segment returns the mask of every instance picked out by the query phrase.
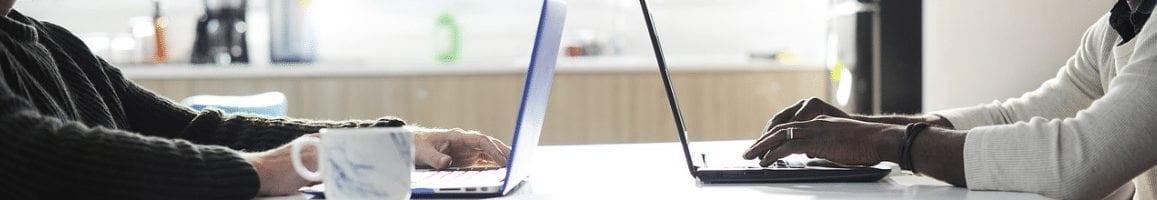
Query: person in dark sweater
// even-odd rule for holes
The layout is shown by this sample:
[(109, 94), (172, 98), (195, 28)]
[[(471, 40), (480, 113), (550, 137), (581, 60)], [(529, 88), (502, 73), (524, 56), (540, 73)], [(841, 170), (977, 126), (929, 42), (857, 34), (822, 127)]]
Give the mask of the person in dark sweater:
[[(8, 199), (61, 199), (84, 198), (111, 199), (248, 199), (261, 195), (294, 195), (298, 188), (311, 184), (297, 175), (292, 168), (286, 144), (300, 137), (317, 137), (316, 131), (323, 128), (407, 127), (415, 133), (416, 159), (419, 167), (441, 168), (486, 163), (505, 165), (509, 147), (498, 140), (475, 132), (458, 129), (434, 129), (411, 126), (394, 117), (360, 121), (316, 121), (226, 114), (214, 109), (195, 111), (175, 103), (135, 84), (124, 77), (118, 69), (92, 54), (82, 41), (62, 27), (33, 19), (11, 9), (15, 0), (0, 0), (0, 71), (0, 135), (5, 139), (0, 139), (0, 192)], [(306, 160), (315, 160), (316, 149), (306, 149)], [(310, 168), (316, 168), (316, 163), (308, 163)]]

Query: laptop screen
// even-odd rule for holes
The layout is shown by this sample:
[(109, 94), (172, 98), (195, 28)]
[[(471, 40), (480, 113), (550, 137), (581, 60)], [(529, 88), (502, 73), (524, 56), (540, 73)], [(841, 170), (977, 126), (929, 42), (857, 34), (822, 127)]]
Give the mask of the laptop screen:
[(660, 74), (664, 85), (675, 123), (679, 138), (689, 171), (693, 177), (696, 173), (692, 160), (688, 144), (686, 129), (678, 105), (672, 82), (669, 77), (669, 72), (659, 39), (654, 26), (651, 14), (645, 0), (639, 0), (643, 15), (644, 20), (646, 25), (659, 69)]
[(554, 73), (561, 42), (562, 31), (566, 14), (566, 3), (561, 0), (544, 0), (528, 70), (526, 74), (524, 89), (516, 124), (510, 157), (508, 161), (507, 174), (502, 193), (506, 193), (528, 176), (529, 170), (529, 161), (533, 154), (533, 150), (538, 144), (554, 77)]

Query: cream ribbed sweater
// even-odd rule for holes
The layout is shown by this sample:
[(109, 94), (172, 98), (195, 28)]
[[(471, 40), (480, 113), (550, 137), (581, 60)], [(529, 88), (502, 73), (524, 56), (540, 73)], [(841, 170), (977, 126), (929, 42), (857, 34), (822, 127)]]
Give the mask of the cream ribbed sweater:
[(958, 129), (970, 130), (966, 139), (964, 152), (966, 180), (971, 190), (999, 190), (1032, 192), (1059, 199), (1095, 199), (1105, 197), (1120, 187), (1124, 193), (1131, 189), (1130, 178), (1137, 184), (1137, 197), (1151, 199), (1154, 192), (1151, 181), (1157, 180), (1153, 168), (1157, 163), (1157, 27), (1156, 20), (1149, 20), (1139, 34), (1127, 44), (1117, 46), (1121, 38), (1108, 23), (1110, 15), (1106, 14), (1087, 30), (1076, 53), (1068, 60), (1055, 77), (1047, 81), (1039, 88), (1020, 97), (971, 107), (934, 112), (948, 119)]

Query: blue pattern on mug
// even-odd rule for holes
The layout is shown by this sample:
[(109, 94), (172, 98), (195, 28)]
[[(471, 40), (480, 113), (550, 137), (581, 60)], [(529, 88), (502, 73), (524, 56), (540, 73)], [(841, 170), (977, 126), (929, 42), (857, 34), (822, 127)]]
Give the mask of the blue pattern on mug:
[(352, 156), (357, 156), (347, 152), (346, 145), (343, 143), (330, 151), (334, 151), (326, 160), (327, 164), (330, 165), (334, 178), (333, 183), (327, 183), (327, 187), (332, 187), (333, 189), (341, 191), (346, 194), (354, 195), (358, 198), (389, 198), (391, 195), (380, 189), (372, 182), (367, 182), (367, 180), (360, 180), (359, 178), (365, 179), (376, 168), (373, 165), (359, 162), (355, 159), (351, 159)]

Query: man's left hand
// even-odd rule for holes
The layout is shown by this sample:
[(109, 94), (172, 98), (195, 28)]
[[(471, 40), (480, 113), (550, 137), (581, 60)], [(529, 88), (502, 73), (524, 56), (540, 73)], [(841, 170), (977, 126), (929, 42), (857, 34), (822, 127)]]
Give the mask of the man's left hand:
[(896, 125), (866, 122), (844, 118), (821, 116), (812, 120), (799, 122), (792, 122), (778, 125), (770, 129), (753, 145), (743, 154), (743, 158), (748, 159), (760, 158), (760, 166), (768, 166), (777, 160), (791, 154), (802, 153), (815, 157), (823, 158), (834, 162), (855, 165), (873, 165), (883, 161), (895, 161), (899, 155), (898, 149), (905, 131), (905, 127)]

